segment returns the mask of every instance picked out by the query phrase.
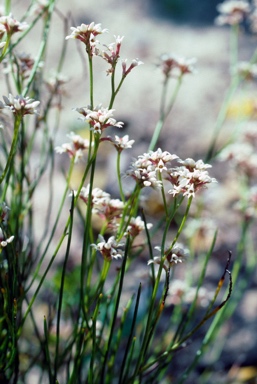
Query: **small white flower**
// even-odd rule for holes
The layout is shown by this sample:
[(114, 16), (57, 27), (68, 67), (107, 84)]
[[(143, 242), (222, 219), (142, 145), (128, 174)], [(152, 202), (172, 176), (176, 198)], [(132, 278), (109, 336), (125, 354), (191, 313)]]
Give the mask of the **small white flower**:
[(27, 23), (23, 22), (22, 23), (16, 20), (12, 17), (12, 14), (8, 15), (10, 16), (1, 16), (0, 19), (1, 30), (0, 35), (2, 32), (3, 28), (4, 28), (6, 33), (10, 35), (11, 35), (17, 32), (21, 32), (24, 31), (29, 27)]
[[(152, 263), (156, 264), (160, 264), (163, 259), (163, 256), (165, 259), (164, 264), (164, 268), (168, 268), (174, 264), (182, 263), (183, 260), (187, 257), (189, 253), (188, 249), (183, 246), (182, 244), (178, 243), (176, 243), (171, 249), (167, 247), (164, 251), (164, 255), (158, 256), (156, 256), (152, 259), (148, 261), (148, 265), (152, 264)], [(161, 252), (161, 247), (157, 246), (154, 248)]]
[(4, 235), (2, 230), (0, 227), (0, 243), (1, 247), (5, 247), (9, 244), (14, 240), (14, 236), (10, 236), (10, 237), (6, 239), (5, 237), (4, 239)]
[(9, 97), (3, 96), (4, 102), (6, 103), (4, 103), (0, 101), (0, 109), (6, 108), (11, 110), (15, 115), (18, 115), (23, 116), (27, 114), (38, 114), (37, 110), (36, 109), (40, 103), (40, 101), (36, 101), (27, 97), (20, 96), (18, 95), (14, 97), (12, 94), (9, 94)]
[(122, 128), (124, 124), (123, 122), (117, 122), (113, 117), (113, 115), (114, 109), (103, 108), (100, 104), (92, 110), (88, 107), (82, 108), (76, 108), (75, 110), (84, 116), (84, 120), (89, 122), (91, 129), (94, 133), (101, 134), (103, 130), (107, 128), (107, 127), (114, 126), (120, 128)]
[(124, 251), (119, 248), (120, 247), (124, 245), (123, 243), (117, 243), (114, 236), (111, 236), (106, 242), (102, 235), (99, 235), (99, 239), (100, 241), (96, 244), (91, 244), (92, 247), (101, 253), (105, 260), (110, 261), (114, 258), (115, 259), (122, 258), (124, 255)]

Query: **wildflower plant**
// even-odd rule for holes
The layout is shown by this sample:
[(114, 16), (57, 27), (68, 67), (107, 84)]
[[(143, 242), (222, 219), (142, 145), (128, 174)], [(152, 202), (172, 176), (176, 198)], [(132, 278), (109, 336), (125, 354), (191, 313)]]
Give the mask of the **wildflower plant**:
[[(136, 153), (136, 142), (131, 135), (123, 133), (124, 122), (118, 120), (115, 105), (121, 87), (125, 87), (127, 77), (143, 69), (142, 62), (137, 57), (130, 62), (121, 57), (125, 38), (117, 35), (114, 42), (102, 45), (101, 38), (108, 30), (94, 22), (73, 27), (62, 36), (62, 47), (54, 78), (47, 80), (44, 65), (50, 24), (53, 16), (60, 17), (66, 26), (68, 21), (56, 7), (55, 0), (34, 2), (20, 23), (11, 15), (10, 2), (6, 1), (5, 15), (0, 17), (0, 58), (11, 62), (7, 84), (12, 84), (0, 104), (0, 112), (4, 127), (1, 134), (0, 190), (1, 194), (0, 217), (0, 381), (14, 383), (31, 383), (32, 370), (38, 367), (38, 383), (141, 383), (160, 382), (172, 368), (174, 357), (179, 350), (181, 354), (202, 328), (204, 333), (200, 348), (179, 378), (181, 383), (185, 381), (226, 317), (233, 312), (232, 280), (236, 281), (239, 270), (230, 271), (231, 252), (227, 252), (222, 273), (211, 296), (204, 287), (206, 270), (215, 246), (217, 231), (213, 231), (209, 247), (204, 253), (197, 277), (191, 275), (191, 288), (186, 281), (178, 286), (177, 269), (183, 277), (189, 274), (191, 263), (195, 263), (192, 238), (187, 243), (183, 235), (195, 201), (201, 201), (204, 190), (213, 188), (217, 181), (212, 175), (212, 160), (220, 151), (220, 157), (233, 159), (235, 166), (243, 172), (252, 188), (248, 195), (249, 207), (244, 210), (244, 232), (256, 213), (256, 191), (254, 166), (253, 131), (245, 132), (246, 150), (239, 157), (235, 148), (227, 146), (222, 153), (217, 147), (217, 137), (224, 122), (229, 100), (241, 81), (254, 78), (256, 70), (254, 60), (248, 65), (239, 65), (234, 54), (231, 64), (231, 87), (218, 117), (213, 139), (205, 159), (180, 158), (180, 154), (171, 153), (168, 148), (158, 148), (158, 141), (167, 118), (171, 111), (185, 77), (195, 73), (195, 59), (180, 58), (174, 54), (163, 54), (158, 63), (163, 83), (159, 116), (148, 149), (133, 158), (125, 171), (120, 172), (124, 151)], [(59, 117), (62, 112), (62, 86), (67, 80), (61, 73), (68, 44), (74, 44), (75, 39), (84, 49), (84, 59), (88, 69), (88, 82), (82, 105), (75, 108), (86, 136), (73, 129), (67, 134), (69, 142), (62, 143), (51, 123), (53, 108)], [(218, 9), (222, 14), (219, 24), (228, 23), (237, 37), (239, 24), (253, 13), (248, 1), (225, 1)], [(104, 190), (97, 175), (99, 153), (108, 146), (116, 154), (116, 183), (114, 190)], [(110, 83), (108, 105), (95, 104), (99, 97), (95, 91), (95, 60), (103, 60)], [(19, 56), (15, 49), (42, 20), (42, 43), (36, 58), (32, 58), (29, 52)], [(144, 208), (152, 191), (161, 200), (161, 217), (151, 217)], [(61, 173), (56, 164), (62, 163), (64, 184), (63, 191), (58, 190), (58, 204), (53, 200), (54, 175)], [(45, 216), (39, 217), (35, 208), (37, 197), (43, 184), (49, 195), (42, 200)], [(82, 169), (78, 185), (74, 185), (73, 176), (77, 169)], [(143, 273), (139, 281), (135, 272), (143, 267)], [(44, 303), (45, 312), (42, 316), (37, 314)], [(246, 243), (243, 231), (240, 248)], [(214, 318), (209, 329), (206, 321)], [(175, 86), (170, 94), (170, 80)], [(132, 281), (133, 289), (128, 288), (128, 281)], [(222, 287), (227, 276), (227, 288)]]

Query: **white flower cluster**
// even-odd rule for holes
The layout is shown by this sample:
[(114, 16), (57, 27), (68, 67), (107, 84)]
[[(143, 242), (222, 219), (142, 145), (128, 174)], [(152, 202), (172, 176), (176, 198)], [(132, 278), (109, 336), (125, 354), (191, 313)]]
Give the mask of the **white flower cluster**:
[(78, 135), (73, 132), (69, 132), (71, 133), (66, 136), (71, 140), (71, 143), (65, 143), (60, 146), (55, 147), (55, 151), (60, 154), (64, 153), (68, 154), (70, 158), (74, 158), (75, 163), (79, 161), (83, 156), (84, 155), (84, 151), (88, 149), (90, 144), (88, 139), (85, 139)]
[[(135, 179), (141, 188), (148, 187), (158, 188), (162, 187), (162, 182), (160, 179), (160, 174), (162, 174), (162, 179), (166, 179), (172, 184), (172, 188), (167, 192), (174, 196), (181, 193), (186, 197), (195, 196), (195, 192), (208, 184), (216, 181), (215, 179), (210, 177), (207, 170), (212, 165), (206, 164), (201, 160), (195, 161), (189, 158), (184, 161), (178, 158), (179, 157), (166, 151), (162, 152), (160, 148), (155, 152), (151, 151), (139, 156), (137, 160), (133, 162), (131, 167), (127, 174), (129, 176)], [(182, 165), (174, 168), (169, 168), (170, 162), (175, 159)]]
[[(178, 243), (177, 243), (171, 248), (167, 248), (164, 250), (164, 254), (159, 256), (156, 256), (152, 259), (148, 261), (148, 265), (153, 264), (161, 264), (161, 263), (164, 257), (165, 258), (163, 266), (165, 269), (170, 267), (175, 264), (182, 263), (183, 260), (187, 257), (189, 253), (188, 249), (183, 246), (182, 244)], [(161, 252), (161, 247), (158, 246), (154, 248)]]
[(9, 35), (12, 35), (17, 32), (22, 32), (26, 30), (29, 27), (27, 23), (18, 21), (13, 18), (12, 14), (11, 14), (7, 16), (1, 16), (0, 19), (0, 38), (2, 38), (5, 33)]
[(92, 111), (88, 105), (88, 107), (80, 108), (76, 108), (75, 110), (84, 116), (84, 120), (89, 122), (91, 129), (95, 134), (97, 134), (101, 135), (102, 131), (108, 127), (111, 126), (115, 126), (119, 128), (122, 128), (124, 124), (123, 122), (117, 122), (113, 117), (113, 115), (114, 109), (103, 108), (101, 104), (97, 106), (93, 109)]
[(87, 51), (90, 56), (94, 55), (95, 53), (95, 48), (98, 42), (95, 38), (98, 35), (107, 32), (107, 29), (103, 29), (101, 28), (101, 24), (96, 24), (92, 21), (89, 25), (82, 23), (80, 26), (76, 27), (71, 27), (72, 33), (66, 37), (66, 41), (68, 39), (77, 39), (84, 43), (86, 46)]
[(217, 10), (221, 13), (220, 14), (215, 20), (216, 25), (233, 25), (241, 23), (249, 14), (251, 11), (251, 7), (248, 1), (246, 0), (227, 0), (217, 6)]
[(167, 192), (175, 196), (181, 193), (185, 196), (189, 197), (193, 196), (194, 198), (196, 192), (207, 185), (211, 183), (216, 182), (216, 179), (209, 176), (207, 169), (212, 166), (204, 163), (201, 159), (195, 162), (193, 159), (189, 158), (184, 161), (180, 160), (177, 161), (183, 165), (172, 169), (169, 175), (170, 180), (173, 184), (173, 188)]
[(124, 255), (124, 251), (118, 247), (122, 247), (125, 243), (117, 243), (114, 236), (112, 236), (106, 241), (102, 235), (99, 235), (99, 239), (100, 241), (96, 244), (91, 244), (91, 246), (95, 249), (100, 252), (105, 260), (110, 261), (114, 258), (115, 259), (122, 258)]
[(4, 102), (4, 103), (0, 101), (0, 109), (6, 108), (12, 111), (14, 115), (16, 115), (22, 117), (25, 115), (30, 114), (38, 114), (37, 110), (36, 109), (40, 103), (40, 101), (36, 101), (28, 97), (24, 97), (20, 95), (15, 96), (15, 97), (11, 94), (9, 94), (9, 97), (3, 96)]

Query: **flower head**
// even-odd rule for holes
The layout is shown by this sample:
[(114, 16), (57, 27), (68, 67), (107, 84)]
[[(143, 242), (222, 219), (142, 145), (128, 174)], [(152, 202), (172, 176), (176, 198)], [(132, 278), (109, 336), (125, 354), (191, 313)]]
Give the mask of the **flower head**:
[[(145, 224), (143, 220), (142, 220), (140, 216), (135, 217), (137, 218), (131, 218), (129, 222), (125, 236), (126, 236), (130, 235), (133, 239), (134, 238), (140, 234), (144, 229), (145, 231)], [(150, 229), (152, 226), (151, 222), (146, 224), (147, 229)]]
[(105, 46), (106, 49), (102, 51), (96, 48), (95, 53), (99, 56), (103, 58), (109, 65), (110, 63), (110, 67), (107, 71), (107, 75), (109, 75), (113, 73), (120, 56), (120, 54), (121, 44), (124, 38), (124, 36), (114, 36), (115, 38), (115, 42)]
[(4, 103), (0, 101), (0, 109), (5, 108), (9, 109), (15, 114), (13, 115), (18, 115), (21, 117), (28, 114), (38, 114), (38, 113), (36, 109), (40, 103), (40, 101), (36, 101), (27, 97), (24, 97), (20, 95), (14, 96), (10, 94), (9, 93), (9, 97), (3, 96), (4, 102)]
[(64, 153), (68, 153), (69, 157), (75, 159), (74, 161), (78, 163), (79, 159), (83, 157), (84, 153), (83, 151), (87, 150), (89, 148), (90, 144), (88, 139), (84, 139), (79, 135), (78, 135), (73, 132), (69, 132), (71, 133), (66, 136), (71, 140), (71, 143), (65, 143), (60, 146), (55, 147), (55, 151), (60, 154)]
[(114, 236), (111, 236), (106, 242), (102, 235), (98, 235), (100, 236), (98, 237), (100, 241), (96, 244), (91, 244), (91, 246), (95, 249), (100, 252), (105, 260), (110, 261), (114, 258), (115, 259), (122, 258), (124, 254), (124, 251), (119, 248), (123, 246), (125, 244), (121, 243), (117, 243)]
[(81, 41), (86, 45), (87, 53), (91, 56), (96, 53), (95, 52), (95, 48), (98, 41), (94, 38), (98, 35), (107, 32), (107, 29), (103, 29), (101, 28), (101, 24), (96, 24), (93, 22), (89, 23), (91, 24), (81, 24), (80, 26), (76, 27), (71, 27), (72, 33), (66, 37), (66, 41), (68, 39), (77, 39)]
[(201, 160), (196, 161), (196, 163), (193, 159), (189, 158), (184, 161), (180, 159), (177, 161), (183, 165), (170, 170), (168, 180), (173, 184), (173, 188), (167, 192), (175, 196), (181, 193), (185, 196), (189, 197), (193, 196), (194, 198), (196, 192), (200, 189), (207, 186), (208, 183), (216, 182), (216, 179), (210, 177), (207, 170), (211, 165), (205, 163)]
[(125, 77), (130, 73), (132, 69), (138, 66), (143, 64), (143, 62), (138, 59), (133, 59), (129, 67), (127, 69), (127, 59), (123, 59), (122, 62), (122, 76)]
[[(172, 265), (180, 263), (187, 257), (189, 252), (187, 248), (185, 248), (182, 244), (178, 243), (176, 243), (172, 248), (168, 248), (164, 250), (164, 254), (160, 256), (156, 256), (152, 259), (148, 261), (148, 265), (152, 264), (152, 263), (156, 264), (160, 264), (162, 263), (164, 257), (164, 262), (163, 267), (166, 269), (171, 267)], [(161, 247), (157, 247), (154, 248), (161, 252)]]
[(244, 19), (250, 12), (251, 8), (249, 2), (246, 0), (227, 0), (217, 6), (217, 10), (221, 13), (220, 14), (215, 20), (216, 25), (233, 25), (241, 23)]
[(138, 156), (137, 160), (132, 163), (130, 168), (127, 172), (127, 175), (135, 179), (136, 181), (142, 188), (150, 186), (155, 188), (156, 187), (158, 188), (162, 186), (162, 182), (158, 179), (158, 173), (162, 173), (162, 172), (167, 170), (167, 166), (170, 165), (171, 161), (177, 158), (177, 155), (171, 154), (167, 151), (163, 152), (160, 148), (156, 151), (151, 151), (142, 155)]
[(5, 32), (9, 35), (12, 35), (17, 32), (21, 32), (27, 29), (28, 28), (28, 24), (24, 22), (21, 23), (13, 18), (11, 14), (8, 16), (1, 16), (0, 19), (0, 36), (4, 34), (2, 33)]
[(92, 111), (89, 107), (74, 109), (78, 112), (84, 116), (84, 120), (89, 122), (92, 131), (96, 134), (97, 134), (101, 135), (102, 131), (108, 127), (111, 126), (115, 126), (119, 128), (122, 128), (124, 124), (123, 122), (117, 122), (113, 117), (113, 115), (114, 109), (103, 108), (101, 105), (96, 106)]
[(120, 137), (116, 135), (115, 134), (115, 139), (109, 136), (102, 138), (101, 141), (108, 141), (112, 143), (119, 153), (120, 153), (125, 149), (132, 148), (133, 143), (134, 145), (135, 140), (129, 140), (129, 136), (127, 135)]
[(162, 70), (166, 78), (173, 77), (177, 78), (182, 76), (186, 74), (195, 73), (195, 69), (194, 64), (196, 63), (196, 59), (194, 58), (188, 59), (181, 57), (179, 57), (173, 54), (163, 54), (160, 58), (160, 62), (158, 65)]
[[(105, 192), (99, 188), (93, 188), (91, 194), (90, 205), (93, 213), (106, 220), (108, 224), (108, 228), (112, 229), (114, 226), (116, 229), (116, 220), (120, 218), (122, 214), (124, 208), (124, 204), (121, 200), (117, 199), (112, 199), (109, 193)], [(80, 192), (79, 196), (88, 206), (89, 202), (90, 185), (86, 186), (88, 187), (83, 187)], [(74, 194), (77, 195), (77, 193), (75, 190)]]

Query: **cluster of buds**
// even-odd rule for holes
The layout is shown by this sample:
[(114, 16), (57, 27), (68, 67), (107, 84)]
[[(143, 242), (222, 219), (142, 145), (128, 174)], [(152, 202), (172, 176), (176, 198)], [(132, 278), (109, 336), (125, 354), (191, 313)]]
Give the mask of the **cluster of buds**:
[(179, 78), (186, 74), (190, 74), (195, 73), (195, 68), (194, 66), (196, 62), (195, 58), (188, 59), (171, 54), (164, 54), (160, 56), (160, 61), (158, 65), (161, 69), (166, 79), (167, 78), (172, 77)]
[(28, 97), (24, 97), (20, 95), (14, 96), (10, 94), (9, 93), (9, 97), (3, 96), (4, 103), (0, 101), (0, 109), (6, 108), (12, 111), (15, 116), (23, 117), (24, 116), (28, 114), (38, 114), (38, 112), (36, 109), (40, 103), (40, 101), (36, 101)]
[(66, 136), (71, 140), (71, 143), (65, 143), (60, 146), (55, 147), (55, 151), (60, 154), (64, 153), (68, 154), (70, 158), (73, 158), (75, 163), (79, 161), (83, 156), (84, 155), (84, 151), (89, 149), (90, 144), (88, 139), (83, 139), (80, 135), (73, 133), (75, 132), (69, 132), (71, 133)]
[(94, 133), (95, 134), (101, 135), (102, 131), (108, 127), (113, 126), (120, 128), (123, 128), (124, 123), (122, 122), (117, 122), (113, 117), (113, 115), (114, 109), (103, 108), (102, 105), (97, 105), (92, 111), (89, 106), (84, 108), (76, 108), (75, 110), (80, 113), (83, 117), (83, 120), (87, 121), (89, 124), (91, 128), (90, 128)]
[(109, 65), (110, 63), (110, 68), (106, 71), (107, 75), (111, 75), (113, 73), (118, 61), (120, 57), (120, 54), (121, 44), (124, 38), (124, 36), (114, 36), (115, 38), (115, 42), (105, 46), (106, 49), (102, 51), (99, 49), (97, 47), (95, 51), (97, 55), (103, 58)]

